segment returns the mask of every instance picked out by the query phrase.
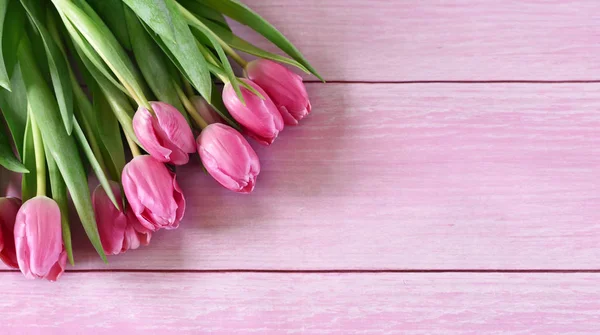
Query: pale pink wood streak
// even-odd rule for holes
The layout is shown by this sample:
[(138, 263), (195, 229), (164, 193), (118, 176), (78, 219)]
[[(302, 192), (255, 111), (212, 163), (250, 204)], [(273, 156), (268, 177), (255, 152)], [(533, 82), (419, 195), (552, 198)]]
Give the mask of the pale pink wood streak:
[(451, 274), (447, 273), (427, 274), (341, 274), (171, 273), (103, 273), (67, 274), (57, 283), (23, 281), (19, 274), (5, 273), (3, 277), (0, 321), (2, 335), (49, 334), (241, 334), (574, 334), (596, 334), (600, 318), (600, 274)]
[(90, 249), (76, 249), (77, 269), (502, 269), (599, 269), (600, 201), (600, 84), (422, 84), (400, 85), (372, 84), (310, 84), (309, 89), (313, 102), (313, 113), (297, 127), (288, 127), (270, 148), (256, 146), (263, 165), (254, 195), (246, 196), (227, 191), (201, 172), (197, 160), (179, 170), (179, 180), (187, 197), (187, 214), (179, 230), (155, 233), (150, 246), (111, 259), (106, 267)]
[[(419, 1), (365, 0), (246, 0), (247, 4), (269, 20), (293, 41), (327, 80), (362, 81), (514, 80), (600, 80), (600, 28), (599, 23), (600, 1), (594, 0), (465, 0), (451, 1), (425, 0)], [(236, 25), (235, 30), (254, 42), (262, 40)], [(268, 43), (258, 43), (264, 47)]]

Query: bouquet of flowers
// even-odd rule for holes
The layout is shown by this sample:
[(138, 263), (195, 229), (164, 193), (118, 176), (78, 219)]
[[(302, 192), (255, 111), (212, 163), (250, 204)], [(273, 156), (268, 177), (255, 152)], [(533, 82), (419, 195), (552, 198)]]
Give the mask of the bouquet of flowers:
[[(249, 193), (254, 189), (260, 169), (259, 159), (244, 135), (264, 145), (270, 145), (286, 125), (297, 125), (312, 109), (301, 77), (281, 64), (287, 64), (321, 78), (297, 49), (277, 30), (255, 12), (237, 0), (0, 0), (0, 106), (5, 125), (0, 134), (0, 165), (9, 170), (22, 174), (21, 198), (0, 198), (0, 258), (7, 266), (20, 269), (27, 278), (42, 278), (54, 281), (64, 272), (67, 260), (74, 265), (68, 208), (70, 200), (90, 241), (102, 259), (149, 243), (154, 231), (177, 228), (184, 215), (186, 202), (176, 179), (174, 167), (188, 163), (190, 154), (198, 153), (204, 170), (219, 183), (234, 192)], [(281, 49), (287, 56), (271, 53), (237, 36), (230, 27), (226, 17), (253, 29)], [(99, 184), (92, 193), (89, 188), (88, 172), (94, 174)], [(243, 77), (236, 76), (230, 59), (243, 69)], [(248, 62), (238, 52), (251, 56), (254, 60)]]

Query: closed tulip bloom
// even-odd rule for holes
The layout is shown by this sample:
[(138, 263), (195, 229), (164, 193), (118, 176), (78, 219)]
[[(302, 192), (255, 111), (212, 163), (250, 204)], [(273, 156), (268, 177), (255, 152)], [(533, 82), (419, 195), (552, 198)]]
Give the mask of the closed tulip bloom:
[(219, 182), (223, 186), (233, 191), (241, 193), (250, 193), (254, 189), (257, 177), (260, 171), (260, 165), (258, 156), (243, 136), (234, 129), (226, 125), (225, 124), (211, 124), (202, 131), (197, 140), (198, 152), (204, 166), (211, 176)]
[(14, 237), (14, 227), (17, 214), (21, 205), (21, 200), (17, 198), (0, 198), (0, 259), (8, 266), (12, 268), (18, 268)]
[(248, 78), (260, 86), (270, 97), (278, 108), (284, 120), (286, 125), (297, 125), (297, 123), (311, 112), (311, 106), (305, 86), (301, 77), (280, 64), (266, 59), (258, 59), (247, 64), (246, 71)]
[[(95, 190), (93, 194), (93, 204), (100, 237), (105, 253), (111, 255), (116, 255), (125, 252), (130, 249), (136, 249), (141, 245), (148, 245), (150, 241), (152, 233), (140, 224), (134, 214), (127, 215), (121, 210), (116, 208), (106, 193), (103, 187), (100, 184)], [(118, 183), (110, 181), (111, 187), (118, 203), (122, 204), (121, 192)]]
[(151, 105), (154, 112), (154, 116), (147, 108), (139, 107), (133, 119), (133, 127), (136, 135), (141, 144), (147, 152), (160, 162), (169, 163), (176, 165), (181, 165), (186, 164), (189, 160), (189, 154), (195, 152), (195, 140), (191, 129), (184, 117), (176, 108), (168, 104), (160, 102), (152, 102)]
[(242, 125), (247, 129), (250, 136), (263, 144), (268, 145), (272, 143), (284, 127), (283, 118), (275, 105), (264, 90), (255, 83), (246, 79), (241, 79), (262, 94), (265, 99), (262, 99), (247, 89), (242, 86), (240, 88), (246, 105), (241, 102), (235, 91), (230, 83), (226, 84), (223, 91), (223, 102), (232, 116)]
[(176, 229), (185, 212), (185, 200), (174, 175), (160, 162), (150, 156), (144, 155), (136, 157), (125, 166), (122, 176), (122, 180), (123, 188), (131, 210), (139, 220), (140, 224), (147, 229), (154, 232), (162, 228), (167, 229)]
[(191, 96), (190, 99), (199, 115), (209, 124), (216, 123), (224, 123), (223, 119), (205, 99), (199, 96)]
[(53, 200), (44, 196), (37, 196), (24, 203), (17, 214), (14, 231), (17, 260), (21, 271), (28, 279), (43, 278), (52, 281), (57, 280), (64, 271), (66, 263), (67, 255), (62, 241), (61, 220), (61, 214), (58, 204)]

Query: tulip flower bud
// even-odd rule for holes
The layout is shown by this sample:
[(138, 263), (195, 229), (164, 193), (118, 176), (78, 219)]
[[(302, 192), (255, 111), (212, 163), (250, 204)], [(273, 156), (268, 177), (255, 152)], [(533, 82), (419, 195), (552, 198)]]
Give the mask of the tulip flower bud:
[(199, 115), (209, 124), (216, 123), (225, 123), (223, 119), (205, 99), (199, 96), (191, 96), (190, 100), (194, 106)]
[(147, 229), (154, 232), (162, 228), (167, 229), (176, 229), (185, 212), (185, 200), (174, 175), (163, 164), (152, 157), (147, 155), (136, 157), (127, 164), (123, 170), (122, 179), (123, 188), (131, 210), (139, 220), (139, 223)]
[(248, 63), (246, 70), (248, 78), (260, 86), (270, 97), (278, 108), (284, 120), (286, 125), (297, 125), (299, 121), (311, 112), (311, 106), (305, 86), (301, 77), (280, 64), (270, 60), (263, 59), (259, 59)]
[[(149, 230), (142, 226), (133, 214), (127, 215), (121, 210), (116, 208), (106, 193), (103, 187), (100, 184), (95, 190), (93, 194), (93, 203), (95, 215), (100, 237), (105, 253), (109, 255), (116, 255), (125, 252), (130, 249), (136, 249), (141, 245), (148, 245), (150, 241), (152, 234)], [(122, 203), (120, 188), (118, 183), (111, 181), (111, 188), (115, 196), (118, 203)]]
[(262, 144), (268, 145), (272, 143), (284, 127), (283, 118), (275, 105), (263, 89), (253, 82), (246, 79), (241, 79), (246, 83), (251, 86), (263, 95), (264, 99), (262, 99), (243, 86), (240, 87), (245, 102), (245, 106), (240, 100), (235, 91), (230, 83), (226, 84), (223, 91), (223, 102), (232, 116), (243, 126), (248, 130), (250, 136), (258, 141)]
[(212, 177), (225, 187), (233, 191), (243, 193), (250, 193), (254, 188), (257, 176), (260, 171), (260, 165), (258, 156), (242, 135), (234, 129), (226, 125), (217, 123), (210, 125), (203, 130), (197, 139), (198, 151), (203, 164), (206, 169)]
[(17, 214), (21, 205), (21, 200), (17, 198), (0, 198), (0, 259), (8, 266), (12, 268), (18, 268), (18, 264), (16, 254), (14, 235), (14, 227)]
[(137, 111), (133, 119), (133, 127), (136, 135), (141, 144), (147, 152), (160, 162), (169, 163), (176, 165), (181, 165), (186, 164), (189, 160), (188, 154), (195, 152), (195, 143), (192, 131), (186, 120), (176, 108), (168, 104), (160, 102), (152, 102), (151, 105), (154, 112), (153, 116), (148, 109), (140, 106)]
[(61, 213), (58, 204), (53, 200), (44, 196), (38, 196), (29, 200), (22, 205), (16, 217), (14, 232), (17, 259), (20, 270), (28, 279), (43, 278), (52, 281), (57, 280), (64, 271), (66, 263), (67, 255), (62, 241), (61, 220)]

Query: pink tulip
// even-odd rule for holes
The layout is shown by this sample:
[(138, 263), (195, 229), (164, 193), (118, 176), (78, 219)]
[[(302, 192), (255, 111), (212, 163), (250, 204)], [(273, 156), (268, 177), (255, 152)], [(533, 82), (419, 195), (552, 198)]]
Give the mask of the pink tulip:
[(188, 154), (195, 152), (195, 143), (192, 131), (182, 114), (174, 107), (168, 104), (160, 102), (152, 102), (151, 105), (155, 115), (152, 115), (149, 110), (143, 107), (139, 107), (133, 119), (133, 127), (137, 137), (144, 149), (158, 161), (178, 165), (186, 164), (189, 160)]
[(206, 100), (199, 96), (191, 96), (190, 99), (199, 115), (209, 124), (216, 123), (224, 123), (224, 120), (222, 118)]
[[(100, 184), (95, 190), (93, 194), (93, 204), (100, 237), (104, 250), (106, 254), (115, 255), (125, 252), (130, 249), (136, 249), (141, 245), (148, 245), (150, 241), (152, 234), (149, 230), (142, 226), (133, 214), (127, 215), (121, 210), (117, 209), (111, 201), (103, 188)], [(121, 204), (122, 200), (119, 184), (111, 181), (111, 187), (118, 203)]]
[(64, 271), (66, 263), (67, 255), (62, 241), (61, 220), (61, 215), (59, 207), (55, 201), (45, 196), (37, 196), (24, 203), (18, 212), (14, 229), (16, 252), (19, 268), (26, 278), (32, 279), (37, 278), (44, 278), (51, 281), (57, 280)]
[(245, 105), (241, 102), (230, 83), (226, 84), (223, 93), (223, 100), (225, 105), (233, 117), (248, 130), (250, 136), (263, 144), (268, 145), (272, 143), (284, 127), (283, 118), (275, 105), (263, 89), (253, 82), (246, 79), (241, 79), (262, 94), (265, 99), (262, 99), (247, 89), (242, 86), (240, 87), (245, 101)]
[(201, 158), (203, 165), (212, 177), (225, 187), (233, 191), (243, 193), (250, 193), (254, 188), (257, 176), (260, 171), (260, 165), (258, 156), (242, 135), (234, 129), (226, 125), (217, 123), (210, 125), (203, 130), (197, 140), (198, 152)]
[(123, 171), (122, 178), (123, 188), (131, 210), (139, 220), (140, 224), (149, 230), (154, 232), (162, 228), (169, 229), (176, 229), (185, 212), (185, 200), (174, 175), (160, 162), (150, 156), (145, 155), (136, 157), (126, 165)]
[(311, 106), (305, 86), (301, 77), (280, 64), (266, 59), (260, 59), (251, 62), (247, 65), (246, 70), (248, 78), (260, 86), (270, 97), (278, 108), (284, 120), (286, 125), (297, 125), (297, 123), (311, 112)]
[(14, 227), (17, 214), (21, 205), (21, 200), (17, 198), (0, 198), (0, 259), (8, 266), (12, 268), (18, 268), (18, 263), (16, 255), (14, 236)]

